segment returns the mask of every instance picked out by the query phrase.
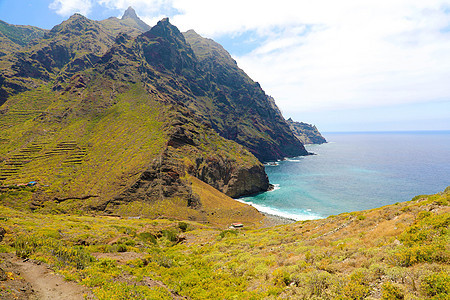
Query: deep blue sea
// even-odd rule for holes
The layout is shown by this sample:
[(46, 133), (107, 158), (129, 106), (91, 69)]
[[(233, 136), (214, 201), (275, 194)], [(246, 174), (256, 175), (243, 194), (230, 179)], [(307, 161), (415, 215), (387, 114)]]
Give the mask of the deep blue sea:
[(401, 132), (351, 133), (329, 133), (323, 134), (329, 143), (318, 145), (306, 145), (307, 150), (317, 155), (299, 157), (265, 165), (270, 182), (276, 187), (273, 191), (239, 199), (252, 205), (260, 211), (300, 220), (321, 218), (340, 213), (368, 209), (409, 200), (415, 195), (438, 193), (450, 185), (450, 131), (438, 132)]

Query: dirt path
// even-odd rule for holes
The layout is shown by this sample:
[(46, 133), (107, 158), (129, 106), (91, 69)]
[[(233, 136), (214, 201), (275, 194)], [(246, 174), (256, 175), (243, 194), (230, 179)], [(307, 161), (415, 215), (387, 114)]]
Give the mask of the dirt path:
[(56, 274), (45, 265), (36, 263), (30, 260), (24, 261), (11, 254), (0, 254), (3, 261), (2, 268), (5, 272), (10, 272), (12, 278), (2, 282), (2, 285), (6, 286), (11, 292), (11, 299), (50, 300), (57, 300), (61, 299), (68, 300), (72, 300), (95, 299), (92, 293), (87, 288), (72, 282), (68, 282), (60, 275)]

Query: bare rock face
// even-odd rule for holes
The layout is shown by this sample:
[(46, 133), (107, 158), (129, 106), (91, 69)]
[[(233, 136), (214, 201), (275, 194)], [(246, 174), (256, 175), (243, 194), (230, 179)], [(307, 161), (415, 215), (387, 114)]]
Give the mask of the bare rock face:
[(269, 190), (269, 181), (263, 166), (259, 164), (251, 166), (251, 167), (239, 166), (232, 162), (221, 157), (217, 157), (213, 159), (205, 159), (201, 157), (196, 160), (197, 167), (192, 171), (193, 175), (229, 196), (233, 198), (237, 198), (243, 196), (265, 191)]
[(236, 198), (242, 196), (253, 194), (264, 191), (268, 190), (270, 185), (266, 174), (263, 166), (260, 165), (247, 168), (240, 169), (234, 174), (233, 174), (224, 191), (224, 193), (231, 197)]
[(194, 208), (198, 208), (200, 204), (198, 197), (194, 195), (191, 188), (187, 182), (181, 179), (182, 175), (184, 175), (184, 168), (175, 163), (167, 153), (164, 153), (159, 160), (155, 159), (150, 167), (142, 173), (140, 177), (132, 186), (108, 203), (115, 204), (123, 202), (139, 201), (148, 202), (154, 202), (168, 198), (179, 197), (186, 200), (186, 207)]

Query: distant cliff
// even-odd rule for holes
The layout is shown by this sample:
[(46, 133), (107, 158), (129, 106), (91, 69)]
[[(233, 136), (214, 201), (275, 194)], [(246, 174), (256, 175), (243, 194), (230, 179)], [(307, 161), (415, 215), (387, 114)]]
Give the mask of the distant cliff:
[(325, 138), (321, 135), (316, 126), (309, 124), (306, 123), (293, 121), (290, 117), (287, 121), (287, 122), (295, 136), (304, 144), (320, 144), (325, 143), (327, 142)]

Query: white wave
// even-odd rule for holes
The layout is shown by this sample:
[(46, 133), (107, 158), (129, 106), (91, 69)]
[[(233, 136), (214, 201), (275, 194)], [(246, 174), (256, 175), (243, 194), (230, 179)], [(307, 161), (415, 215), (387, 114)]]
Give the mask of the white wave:
[(273, 189), (267, 192), (272, 192), (280, 189), (280, 187), (281, 189), (280, 184), (273, 184)]
[(252, 206), (262, 213), (279, 216), (280, 217), (290, 219), (297, 221), (310, 220), (321, 219), (322, 217), (321, 216), (310, 213), (304, 212), (306, 213), (292, 213), (279, 210), (275, 208), (273, 208), (258, 204), (256, 204), (250, 201), (245, 201), (241, 199), (235, 199), (238, 201)]

